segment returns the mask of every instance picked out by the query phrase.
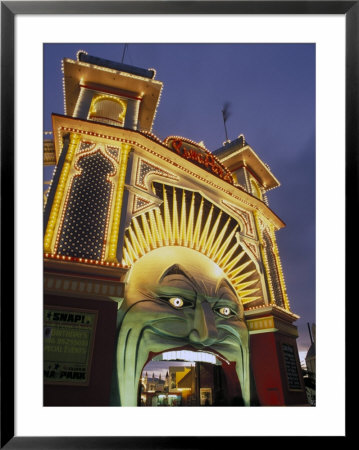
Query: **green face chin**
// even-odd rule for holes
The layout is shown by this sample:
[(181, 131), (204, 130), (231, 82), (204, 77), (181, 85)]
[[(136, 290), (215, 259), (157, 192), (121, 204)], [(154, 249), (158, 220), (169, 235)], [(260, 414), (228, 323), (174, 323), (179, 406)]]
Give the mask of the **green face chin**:
[(151, 251), (136, 262), (130, 272), (124, 301), (119, 312), (121, 319), (117, 350), (117, 379), (121, 406), (137, 406), (139, 380), (144, 366), (148, 360), (150, 353), (158, 353), (190, 345), (194, 350), (212, 352), (235, 364), (236, 371), (241, 387), (244, 404), (249, 405), (250, 397), (249, 374), (249, 352), (248, 331), (243, 318), (243, 308), (233, 288), (227, 280), (222, 270), (211, 260), (197, 251), (181, 247), (165, 247)]

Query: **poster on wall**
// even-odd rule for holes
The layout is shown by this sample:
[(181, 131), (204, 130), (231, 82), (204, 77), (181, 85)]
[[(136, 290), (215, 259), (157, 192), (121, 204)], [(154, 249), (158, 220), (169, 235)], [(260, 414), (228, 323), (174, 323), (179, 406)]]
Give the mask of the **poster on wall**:
[(45, 306), (44, 315), (44, 380), (45, 384), (74, 385), (81, 385), (85, 386), (89, 384), (92, 354), (94, 337), (97, 319), (97, 312), (70, 308), (60, 308)]

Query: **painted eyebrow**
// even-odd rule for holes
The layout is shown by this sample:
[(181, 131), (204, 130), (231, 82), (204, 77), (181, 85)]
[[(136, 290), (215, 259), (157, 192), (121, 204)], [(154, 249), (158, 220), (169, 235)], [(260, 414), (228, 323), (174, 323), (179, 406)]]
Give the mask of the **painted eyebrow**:
[(226, 279), (222, 279), (219, 284), (216, 290), (217, 294), (218, 294), (222, 287), (223, 288), (228, 288), (235, 297), (237, 300), (237, 295), (232, 285)]
[(180, 275), (187, 279), (193, 286), (195, 288), (197, 288), (197, 284), (194, 279), (181, 268), (178, 264), (174, 264), (164, 272), (159, 281), (161, 284), (164, 279), (165, 278), (170, 275)]

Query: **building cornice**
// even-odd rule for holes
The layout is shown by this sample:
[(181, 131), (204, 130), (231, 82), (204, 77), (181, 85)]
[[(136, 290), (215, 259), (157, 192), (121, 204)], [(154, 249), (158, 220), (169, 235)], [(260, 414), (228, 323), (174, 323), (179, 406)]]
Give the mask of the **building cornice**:
[(184, 177), (194, 180), (198, 180), (208, 190), (217, 190), (222, 198), (230, 202), (239, 205), (248, 211), (256, 211), (263, 215), (277, 229), (283, 228), (285, 224), (264, 202), (249, 194), (240, 187), (235, 186), (215, 176), (188, 160), (176, 154), (156, 138), (138, 131), (121, 128), (108, 125), (61, 115), (52, 114), (56, 159), (58, 160), (62, 147), (62, 136), (68, 133), (76, 133), (94, 142), (99, 142), (114, 146), (124, 144), (129, 144), (134, 147), (143, 152), (143, 154), (150, 155), (161, 164), (172, 170), (177, 170)]
[(299, 319), (300, 317), (290, 311), (276, 305), (268, 305), (264, 306), (261, 306), (250, 308), (244, 312), (247, 319), (267, 316), (272, 315), (280, 319), (283, 319), (290, 322), (293, 322)]

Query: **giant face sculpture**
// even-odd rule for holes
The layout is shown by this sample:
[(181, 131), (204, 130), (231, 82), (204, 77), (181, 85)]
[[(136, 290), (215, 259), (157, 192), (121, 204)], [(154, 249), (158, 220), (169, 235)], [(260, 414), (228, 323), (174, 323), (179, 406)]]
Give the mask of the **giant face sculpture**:
[(117, 350), (117, 380), (121, 406), (137, 406), (139, 380), (143, 369), (151, 354), (188, 346), (197, 351), (212, 352), (223, 360), (235, 364), (235, 368), (241, 387), (244, 404), (250, 405), (248, 330), (244, 321), (243, 307), (234, 288), (221, 268), (209, 258), (193, 249), (176, 246), (169, 246), (152, 250), (138, 259), (129, 272), (124, 300), (119, 312), (120, 322)]

